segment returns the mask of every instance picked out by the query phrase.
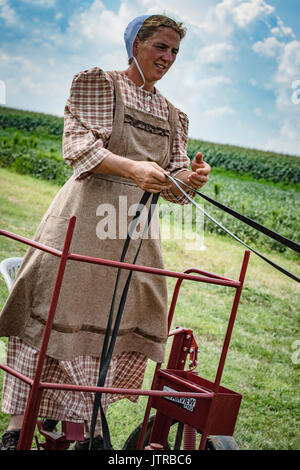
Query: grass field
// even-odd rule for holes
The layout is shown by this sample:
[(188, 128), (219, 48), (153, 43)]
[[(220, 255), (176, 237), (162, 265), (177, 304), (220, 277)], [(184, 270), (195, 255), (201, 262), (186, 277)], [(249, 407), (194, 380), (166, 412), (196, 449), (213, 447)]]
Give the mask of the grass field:
[[(299, 288), (296, 283), (276, 271), (251, 253), (250, 263), (229, 353), (224, 372), (222, 384), (242, 394), (243, 398), (235, 433), (235, 437), (241, 449), (300, 449), (299, 418), (299, 365), (300, 361), (299, 346)], [(175, 315), (174, 326), (192, 327), (199, 346), (199, 375), (209, 379), (214, 378), (233, 297), (233, 293), (227, 288), (187, 282), (183, 284)], [(43, 214), (59, 188), (56, 184), (12, 172), (6, 169), (0, 169), (0, 228), (31, 238)], [(231, 240), (216, 233), (204, 233), (205, 250), (193, 249), (185, 250), (184, 240), (164, 239), (163, 244), (166, 268), (181, 271), (189, 267), (197, 267), (233, 278), (238, 278), (244, 250), (242, 246)], [(141, 397), (137, 406), (123, 399), (109, 409), (108, 416), (114, 449), (120, 449), (128, 436), (141, 420), (143, 415), (146, 399)], [(263, 252), (274, 261), (299, 276), (299, 260), (276, 251)], [(0, 259), (12, 256), (22, 256), (25, 250), (22, 244), (0, 237)], [(150, 388), (154, 364), (150, 362), (145, 379), (144, 389)], [(4, 304), (7, 294), (6, 286), (1, 278), (0, 283), (0, 308)], [(212, 176), (210, 185), (222, 184), (225, 190), (226, 181), (216, 174)], [(6, 428), (8, 417), (0, 412), (0, 432)], [(0, 340), (0, 352), (1, 360), (5, 359), (5, 340)], [(263, 183), (256, 182), (256, 191), (265, 189)], [(174, 285), (174, 279), (168, 281), (170, 296)], [(273, 198), (280, 194), (273, 185)], [(232, 177), (229, 184), (239, 184)]]

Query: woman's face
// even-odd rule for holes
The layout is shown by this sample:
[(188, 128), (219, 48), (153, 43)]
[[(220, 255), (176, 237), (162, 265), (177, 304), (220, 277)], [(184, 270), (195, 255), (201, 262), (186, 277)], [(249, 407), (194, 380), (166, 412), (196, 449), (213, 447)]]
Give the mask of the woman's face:
[(151, 89), (154, 83), (162, 78), (170, 68), (174, 62), (179, 49), (180, 37), (178, 33), (172, 29), (167, 27), (161, 27), (148, 39), (142, 42), (137, 38), (134, 45), (134, 54), (144, 74), (146, 84), (144, 89)]

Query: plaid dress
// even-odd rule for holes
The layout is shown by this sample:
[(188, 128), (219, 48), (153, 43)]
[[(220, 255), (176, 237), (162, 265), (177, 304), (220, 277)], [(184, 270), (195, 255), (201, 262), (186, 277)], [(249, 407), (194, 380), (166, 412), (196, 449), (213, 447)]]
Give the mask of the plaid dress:
[[(113, 82), (109, 75), (97, 68), (75, 75), (65, 110), (65, 122), (63, 143), (64, 159), (73, 168), (75, 178), (79, 180), (91, 177), (91, 170), (111, 153), (106, 147), (112, 131), (115, 101)], [(39, 416), (50, 419), (80, 422), (84, 421), (87, 433), (91, 419), (94, 398), (92, 393), (52, 390), (44, 390)], [(65, 361), (46, 357), (41, 381), (82, 385), (97, 385), (100, 358), (89, 356), (78, 356), (73, 360)], [(132, 351), (120, 353), (112, 358), (105, 385), (109, 387), (141, 389), (148, 360), (143, 354)], [(118, 79), (124, 104), (135, 109), (145, 111), (164, 119), (168, 119), (168, 107), (165, 99), (157, 89), (152, 94), (137, 87), (123, 72), (114, 72)], [(7, 365), (33, 379), (38, 357), (38, 352), (18, 338), (13, 336), (9, 339), (7, 359)], [(4, 381), (2, 399), (2, 411), (12, 415), (20, 415), (24, 413), (30, 387), (11, 375), (6, 373)], [(177, 173), (188, 168), (189, 162), (186, 152), (188, 129), (188, 120), (184, 113), (178, 110), (178, 121), (174, 140), (172, 157), (167, 170)], [(85, 122), (96, 117), (85, 114), (84, 99), (96, 103), (95, 111), (99, 125), (94, 129), (89, 129), (82, 125), (81, 120)], [(171, 191), (167, 190), (161, 194), (165, 199), (182, 205), (187, 202), (183, 197), (173, 195)], [(104, 408), (125, 396), (116, 394), (103, 394), (102, 403)], [(93, 72), (103, 80), (103, 88), (107, 91), (99, 96), (93, 80)], [(126, 396), (130, 401), (138, 401), (138, 396)], [(100, 430), (100, 421), (96, 428)], [(80, 89), (83, 82), (85, 89)]]
[[(85, 432), (88, 433), (92, 415), (94, 394), (79, 392), (55, 390), (44, 390), (39, 413), (41, 417), (60, 421), (85, 422)], [(98, 380), (99, 364), (99, 358), (88, 356), (80, 356), (71, 361), (59, 361), (47, 356), (45, 361), (41, 381), (46, 382), (72, 384), (87, 386), (96, 386)], [(141, 389), (147, 364), (147, 358), (143, 355), (136, 352), (125, 352), (117, 356), (113, 357), (110, 364), (105, 384), (108, 387)], [(4, 377), (2, 400), (2, 411), (11, 415), (20, 415), (24, 414), (30, 387), (22, 381), (7, 373)], [(38, 352), (16, 337), (10, 337), (8, 346), (7, 359), (7, 365), (33, 379), (37, 363)], [(128, 396), (102, 393), (102, 405), (105, 412), (109, 404), (113, 403), (123, 398), (127, 398), (135, 403), (139, 396)], [(95, 430), (100, 432), (101, 424), (99, 419)]]

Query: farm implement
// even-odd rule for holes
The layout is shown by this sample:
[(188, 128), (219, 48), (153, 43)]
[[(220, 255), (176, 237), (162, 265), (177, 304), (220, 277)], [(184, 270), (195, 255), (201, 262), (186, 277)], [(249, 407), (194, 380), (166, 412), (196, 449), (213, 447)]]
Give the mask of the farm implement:
[[(57, 274), (38, 358), (36, 370), (32, 379), (1, 363), (0, 368), (31, 386), (19, 442), (18, 450), (30, 450), (33, 444), (36, 428), (45, 440), (41, 442), (36, 438), (37, 448), (41, 450), (67, 450), (72, 442), (83, 439), (83, 423), (62, 422), (60, 432), (45, 429), (39, 417), (39, 408), (43, 392), (47, 389), (68, 390), (99, 394), (105, 393), (130, 395), (149, 396), (143, 421), (130, 435), (124, 445), (123, 450), (162, 449), (170, 449), (168, 439), (169, 433), (174, 424), (178, 425), (175, 448), (180, 449), (183, 437), (183, 449), (195, 449), (197, 432), (201, 434), (199, 449), (214, 449), (237, 448), (233, 435), (242, 397), (240, 394), (221, 386), (221, 380), (247, 268), (250, 252), (245, 252), (238, 281), (198, 269), (192, 268), (182, 272), (178, 272), (80, 255), (69, 251), (77, 217), (71, 217), (69, 223), (63, 247), (61, 251), (4, 230), (0, 231), (1, 235), (51, 254), (60, 258)], [(169, 337), (173, 339), (166, 369), (162, 369), (161, 364), (156, 364), (151, 390), (124, 389), (54, 383), (45, 383), (41, 381), (43, 367), (60, 292), (63, 287), (63, 279), (66, 266), (69, 260), (108, 266), (114, 268), (146, 273), (177, 278), (169, 310), (168, 319)], [(177, 300), (183, 281), (206, 283), (217, 286), (227, 286), (234, 289), (234, 297), (224, 341), (214, 382), (201, 377), (196, 371), (198, 347), (192, 330), (182, 327), (171, 328)], [(152, 409), (156, 410), (155, 416), (150, 414)]]

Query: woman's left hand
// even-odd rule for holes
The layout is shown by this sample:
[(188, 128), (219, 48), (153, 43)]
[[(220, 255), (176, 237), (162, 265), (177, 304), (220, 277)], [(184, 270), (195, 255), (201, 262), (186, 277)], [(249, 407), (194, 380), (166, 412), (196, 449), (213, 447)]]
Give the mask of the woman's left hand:
[(196, 189), (201, 188), (205, 184), (208, 182), (211, 169), (210, 165), (203, 161), (203, 157), (202, 152), (198, 152), (194, 158), (191, 164), (192, 172), (189, 174), (188, 179), (188, 184)]

